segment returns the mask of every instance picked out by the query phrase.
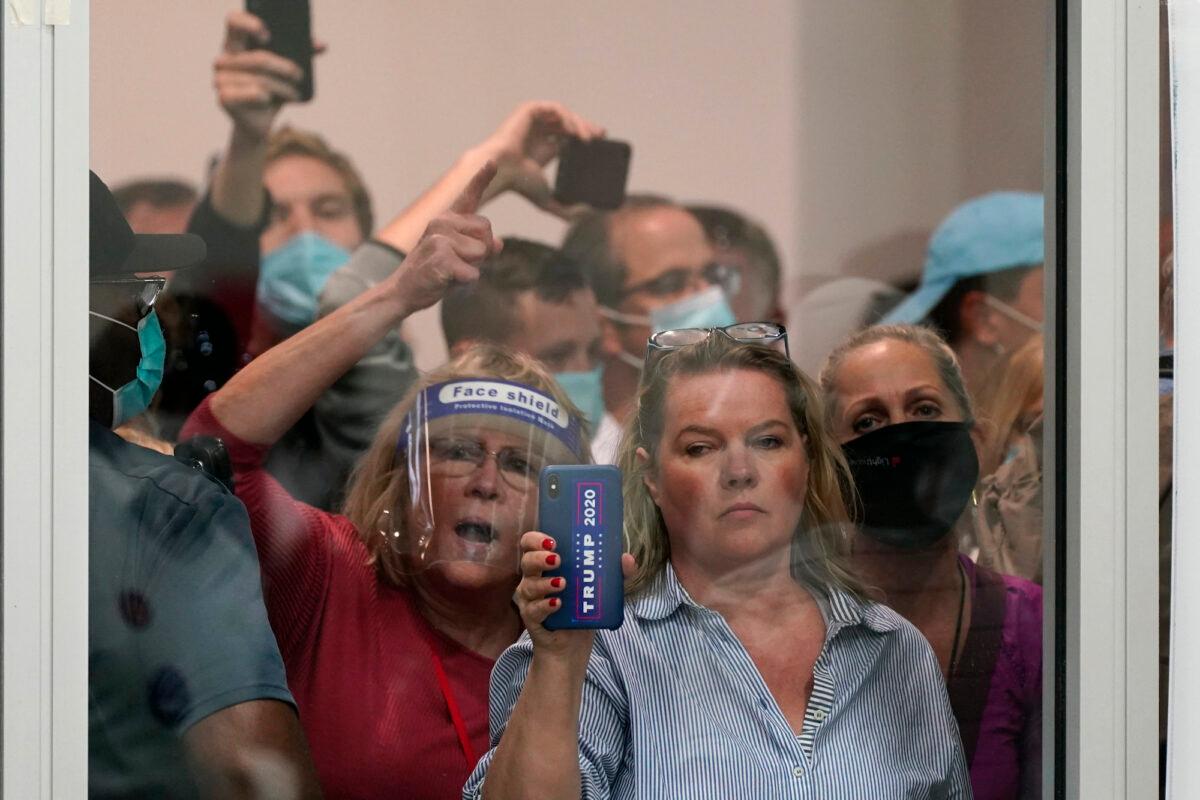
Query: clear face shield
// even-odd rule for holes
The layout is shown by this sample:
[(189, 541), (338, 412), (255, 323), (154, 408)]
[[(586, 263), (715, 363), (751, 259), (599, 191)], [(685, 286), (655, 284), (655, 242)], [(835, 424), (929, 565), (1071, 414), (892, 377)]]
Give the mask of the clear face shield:
[(421, 391), (401, 430), (396, 457), (406, 471), (409, 488), (408, 506), (391, 511), (400, 523), (387, 538), (400, 553), (406, 570), (416, 574), (435, 566), (472, 565), (517, 575), (519, 536), (536, 526), (539, 474), (544, 465), (582, 463), (583, 455), (580, 424), (548, 394), (518, 383), (489, 379), (461, 379), (437, 384)]

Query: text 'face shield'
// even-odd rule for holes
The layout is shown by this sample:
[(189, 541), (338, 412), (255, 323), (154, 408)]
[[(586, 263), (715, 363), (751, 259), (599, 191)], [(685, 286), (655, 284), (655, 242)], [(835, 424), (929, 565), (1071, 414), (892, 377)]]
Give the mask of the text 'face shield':
[(420, 392), (404, 424), (398, 445), (397, 459), (404, 459), (410, 490), (410, 505), (404, 516), (405, 534), (389, 537), (401, 551), (408, 569), (417, 573), (438, 564), (464, 563), (484, 566), (516, 574), (518, 567), (518, 539), (536, 524), (539, 473), (544, 465), (580, 463), (584, 460), (579, 422), (548, 394), (517, 383), (487, 379), (463, 379), (436, 384)]

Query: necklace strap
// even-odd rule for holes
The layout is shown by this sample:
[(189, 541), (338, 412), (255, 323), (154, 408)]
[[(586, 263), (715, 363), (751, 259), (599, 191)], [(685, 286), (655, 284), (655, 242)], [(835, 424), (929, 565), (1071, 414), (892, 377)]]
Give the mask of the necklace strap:
[(960, 593), (953, 640), (947, 672), (947, 682), (954, 676), (957, 660), (965, 603), (966, 589), (966, 575), (961, 563), (956, 561), (960, 582)]

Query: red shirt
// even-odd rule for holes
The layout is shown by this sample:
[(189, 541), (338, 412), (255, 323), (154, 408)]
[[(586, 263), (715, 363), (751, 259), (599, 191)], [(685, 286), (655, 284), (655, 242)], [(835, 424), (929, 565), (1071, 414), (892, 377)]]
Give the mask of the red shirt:
[(268, 448), (243, 442), (220, 425), (206, 401), (191, 415), (180, 436), (215, 435), (224, 440), (233, 464), (237, 495), (247, 507), (263, 576), (264, 599), (325, 795), (329, 798), (458, 798), (473, 766), (464, 754), (434, 669), (431, 645), (439, 656), (477, 758), (488, 750), (488, 682), (494, 661), (465, 648), (434, 630), (418, 612), (413, 592), (381, 583), (355, 528), (346, 517), (325, 512), (294, 500), (261, 466)]

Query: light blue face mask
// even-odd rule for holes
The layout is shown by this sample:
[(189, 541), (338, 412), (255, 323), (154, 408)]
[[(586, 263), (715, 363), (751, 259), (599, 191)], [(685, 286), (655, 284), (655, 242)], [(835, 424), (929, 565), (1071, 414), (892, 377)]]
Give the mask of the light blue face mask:
[(605, 411), (602, 380), (603, 374), (603, 366), (599, 365), (590, 371), (560, 372), (554, 374), (554, 378), (570, 399), (583, 413), (592, 433), (596, 432)]
[(653, 333), (669, 330), (688, 328), (707, 328), (722, 327), (733, 324), (737, 321), (723, 289), (719, 286), (714, 285), (705, 290), (653, 310), (650, 315), (650, 326)]
[(257, 287), (257, 300), (262, 307), (279, 320), (301, 328), (310, 324), (316, 319), (319, 294), (333, 272), (348, 261), (351, 253), (316, 233), (305, 231), (295, 236), (279, 247), (265, 254), (262, 259)]
[[(649, 326), (652, 334), (667, 330), (690, 328), (712, 328), (732, 325), (737, 321), (724, 290), (720, 286), (714, 285), (702, 291), (665, 305), (653, 310), (648, 318), (632, 315), (602, 307), (599, 312), (605, 317), (621, 323)], [(642, 368), (644, 358), (628, 353), (622, 352), (617, 355), (621, 360), (638, 369)]]
[(120, 387), (114, 389), (93, 376), (88, 375), (91, 380), (113, 393), (113, 418), (109, 427), (115, 428), (147, 410), (163, 379), (166, 348), (163, 332), (156, 311), (152, 310), (140, 320), (136, 328), (116, 319), (94, 312), (89, 312), (91, 315), (136, 332), (141, 353), (134, 379)]

